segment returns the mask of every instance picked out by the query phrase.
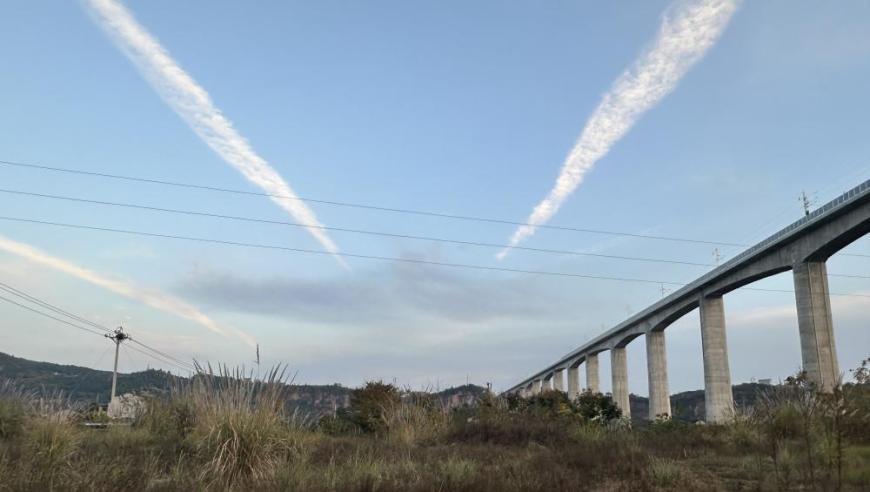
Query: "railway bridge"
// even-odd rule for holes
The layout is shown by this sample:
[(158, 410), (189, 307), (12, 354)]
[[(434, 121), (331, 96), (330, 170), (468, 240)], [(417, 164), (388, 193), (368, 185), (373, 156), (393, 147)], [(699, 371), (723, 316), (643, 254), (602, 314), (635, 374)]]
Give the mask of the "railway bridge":
[(748, 249), (583, 345), (512, 387), (507, 392), (528, 395), (550, 388), (566, 391), (572, 399), (579, 392), (578, 368), (585, 363), (586, 390), (599, 391), (599, 356), (604, 352), (610, 352), (613, 398), (626, 416), (630, 413), (626, 347), (635, 338), (645, 336), (649, 389), (649, 419), (671, 414), (665, 343), (665, 330), (680, 318), (699, 307), (705, 391), (705, 419), (715, 424), (729, 419), (734, 411), (726, 332), (726, 315), (723, 295), (761, 279), (790, 270), (793, 275), (803, 370), (822, 391), (830, 390), (837, 382), (840, 375), (835, 347), (826, 263), (830, 256), (870, 231), (870, 179)]

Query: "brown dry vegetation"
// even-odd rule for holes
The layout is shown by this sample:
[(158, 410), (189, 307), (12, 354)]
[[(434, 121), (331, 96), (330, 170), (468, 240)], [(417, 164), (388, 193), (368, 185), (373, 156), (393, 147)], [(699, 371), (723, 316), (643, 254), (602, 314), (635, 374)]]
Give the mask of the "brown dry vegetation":
[(351, 408), (315, 422), (285, 411), (281, 370), (274, 371), (259, 383), (237, 372), (208, 370), (172, 390), (167, 397), (150, 401), (146, 412), (131, 423), (96, 430), (82, 427), (83, 413), (59, 396), (23, 392), (11, 383), (0, 383), (0, 490), (155, 490), (442, 491), (664, 490), (866, 490), (870, 479), (870, 436), (868, 416), (870, 393), (865, 368), (857, 384), (846, 385), (833, 395), (818, 395), (800, 375), (765, 395), (753, 415), (738, 416), (729, 425), (707, 426), (664, 420), (642, 427), (624, 421), (607, 396), (586, 394), (573, 403), (556, 391), (531, 399), (484, 397), (472, 408), (447, 410), (427, 393), (403, 391), (386, 384), (371, 383), (354, 392)]

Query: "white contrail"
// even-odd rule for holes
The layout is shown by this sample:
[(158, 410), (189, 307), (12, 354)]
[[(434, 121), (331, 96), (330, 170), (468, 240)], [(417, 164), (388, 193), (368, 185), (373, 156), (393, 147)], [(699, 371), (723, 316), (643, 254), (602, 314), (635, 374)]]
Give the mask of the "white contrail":
[[(89, 4), (96, 20), (172, 109), (184, 120), (197, 135), (223, 159), (242, 173), (247, 179), (270, 195), (272, 200), (291, 215), (298, 223), (321, 226), (313, 211), (301, 201), (289, 185), (267, 161), (257, 154), (245, 138), (239, 134), (232, 124), (215, 105), (207, 91), (194, 80), (170, 55), (167, 51), (133, 16), (124, 6), (114, 0), (88, 0)], [(318, 227), (307, 227), (308, 232), (328, 251), (335, 254), (339, 247)], [(344, 266), (344, 261), (336, 256), (337, 260)]]
[(565, 160), (555, 185), (547, 196), (535, 207), (524, 225), (517, 228), (510, 240), (509, 246), (497, 254), (497, 259), (503, 259), (511, 248), (535, 232), (537, 226), (547, 222), (558, 210), (564, 201), (582, 182), (585, 175), (633, 125), (642, 114), (656, 104), (673, 89), (688, 69), (702, 57), (722, 33), (739, 4), (739, 0), (697, 0), (689, 3), (681, 2), (664, 16), (654, 44), (628, 69), (615, 81), (587, 122), (579, 138)]
[[(11, 240), (0, 236), (0, 250), (14, 254), (29, 261), (54, 269), (121, 295), (125, 297), (139, 301), (151, 307), (180, 317), (194, 322), (215, 333), (225, 336), (229, 335), (228, 330), (220, 326), (213, 320), (193, 306), (182, 300), (157, 290), (136, 286), (126, 281), (109, 277), (87, 269), (65, 260), (48, 254), (32, 246)], [(256, 343), (253, 337), (242, 331), (234, 328), (228, 329), (250, 346), (254, 347)]]

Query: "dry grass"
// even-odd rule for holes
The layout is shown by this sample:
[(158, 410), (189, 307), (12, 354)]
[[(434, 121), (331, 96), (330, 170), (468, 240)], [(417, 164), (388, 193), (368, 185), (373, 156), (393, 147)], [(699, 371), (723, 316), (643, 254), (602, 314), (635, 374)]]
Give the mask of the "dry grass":
[[(794, 429), (824, 429), (800, 424), (789, 410), (770, 410), (775, 419), (741, 418), (726, 426), (703, 426), (667, 421), (633, 429), (578, 419), (574, 412), (542, 400), (545, 409), (511, 405), (499, 398), (485, 398), (476, 408), (450, 411), (423, 393), (405, 392), (377, 412), (384, 428), (377, 432), (363, 432), (350, 426), (331, 427), (329, 433), (286, 411), (284, 404), (285, 373), (277, 368), (263, 380), (255, 380), (243, 371), (205, 368), (187, 384), (174, 388), (167, 397), (150, 401), (147, 412), (132, 425), (97, 430), (81, 428), (77, 409), (58, 395), (41, 398), (0, 382), (0, 458), (0, 491), (37, 490), (159, 490), (450, 491), (655, 490), (729, 490), (834, 489), (833, 476), (820, 473), (810, 479), (806, 472), (805, 438)], [(864, 490), (870, 473), (869, 437), (846, 444), (840, 490)], [(776, 464), (768, 452), (771, 436), (778, 436)]]

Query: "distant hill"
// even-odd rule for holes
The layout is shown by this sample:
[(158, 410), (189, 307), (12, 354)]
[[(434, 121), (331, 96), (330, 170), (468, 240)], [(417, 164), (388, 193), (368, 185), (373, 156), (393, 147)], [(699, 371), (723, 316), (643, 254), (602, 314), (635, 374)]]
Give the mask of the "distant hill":
[[(26, 388), (36, 390), (61, 391), (75, 401), (104, 404), (108, 403), (112, 372), (96, 370), (77, 366), (34, 361), (16, 357), (0, 352), (0, 377), (14, 380)], [(294, 385), (290, 387), (288, 394), (290, 406), (306, 414), (315, 415), (327, 414), (348, 405), (352, 389), (339, 385)], [(179, 378), (165, 371), (151, 370), (118, 375), (118, 394), (133, 392), (163, 391)], [(704, 420), (704, 390), (696, 390), (673, 394), (671, 398), (673, 418), (691, 421)], [(477, 385), (465, 385), (435, 392), (445, 404), (452, 407), (471, 403), (487, 390)], [(739, 407), (751, 407), (761, 390), (767, 386), (755, 383), (745, 383), (733, 387), (735, 404)], [(630, 398), (632, 416), (639, 420), (646, 419), (648, 412), (648, 398), (632, 394)]]
[[(671, 402), (672, 418), (687, 421), (704, 420), (705, 409), (704, 390), (694, 390), (670, 395)], [(771, 386), (757, 383), (743, 383), (732, 387), (735, 405), (738, 409), (751, 407), (760, 393)], [(632, 417), (637, 420), (644, 420), (648, 417), (649, 407), (648, 398), (632, 394), (630, 398), (630, 402)]]
[[(70, 365), (64, 365), (30, 360), (16, 357), (0, 352), (0, 377), (14, 380), (24, 387), (33, 390), (44, 390), (50, 392), (62, 391), (69, 398), (78, 401), (104, 404), (108, 402), (111, 382), (111, 372)], [(118, 374), (118, 394), (151, 389), (160, 389), (168, 387), (169, 383), (177, 377), (167, 372), (158, 370), (149, 370), (128, 374)]]
[[(104, 404), (108, 402), (111, 383), (111, 372), (91, 369), (72, 365), (63, 365), (20, 358), (0, 352), (0, 378), (12, 379), (27, 389), (52, 392), (60, 391), (75, 401)], [(288, 392), (289, 406), (307, 415), (323, 415), (348, 405), (352, 389), (339, 385), (304, 385), (292, 384)], [(164, 391), (180, 378), (165, 371), (151, 370), (118, 375), (118, 394)], [(471, 403), (487, 390), (477, 385), (465, 385), (435, 392), (446, 405), (455, 406)]]

